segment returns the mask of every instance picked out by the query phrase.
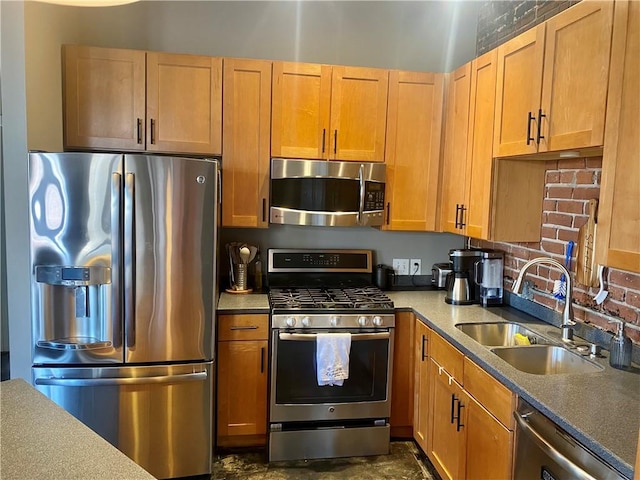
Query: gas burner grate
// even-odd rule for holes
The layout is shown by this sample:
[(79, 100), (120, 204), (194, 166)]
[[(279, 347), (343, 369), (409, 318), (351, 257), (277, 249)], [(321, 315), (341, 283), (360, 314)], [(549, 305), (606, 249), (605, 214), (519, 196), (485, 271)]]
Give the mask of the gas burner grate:
[(269, 301), (272, 308), (281, 309), (302, 309), (306, 308), (323, 309), (374, 309), (378, 308), (393, 309), (393, 302), (380, 290), (376, 287), (330, 288), (303, 288), (289, 287), (287, 288), (272, 288), (269, 293)]

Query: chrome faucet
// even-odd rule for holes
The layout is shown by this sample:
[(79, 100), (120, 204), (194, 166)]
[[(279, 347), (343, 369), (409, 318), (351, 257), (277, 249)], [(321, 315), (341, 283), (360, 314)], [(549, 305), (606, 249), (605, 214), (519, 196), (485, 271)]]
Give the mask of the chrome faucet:
[(563, 318), (561, 327), (562, 331), (562, 341), (571, 341), (573, 338), (573, 331), (572, 327), (576, 323), (571, 319), (573, 318), (572, 299), (572, 282), (570, 274), (566, 267), (559, 262), (549, 257), (538, 257), (527, 262), (522, 268), (513, 286), (513, 292), (519, 295), (522, 290), (523, 277), (526, 272), (531, 266), (539, 264), (548, 264), (561, 270), (564, 274), (566, 281), (566, 291), (565, 304), (563, 312)]

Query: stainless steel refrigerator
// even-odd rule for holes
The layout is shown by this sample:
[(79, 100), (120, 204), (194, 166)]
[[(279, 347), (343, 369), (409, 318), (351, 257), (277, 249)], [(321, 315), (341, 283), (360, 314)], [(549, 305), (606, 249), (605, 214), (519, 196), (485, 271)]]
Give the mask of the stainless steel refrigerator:
[(217, 236), (219, 193), (219, 164), (217, 160), (105, 153), (30, 153), (29, 158), (29, 193), (32, 321), (33, 333), (33, 383), (39, 390), (105, 438), (157, 478), (168, 478), (211, 473), (214, 367)]

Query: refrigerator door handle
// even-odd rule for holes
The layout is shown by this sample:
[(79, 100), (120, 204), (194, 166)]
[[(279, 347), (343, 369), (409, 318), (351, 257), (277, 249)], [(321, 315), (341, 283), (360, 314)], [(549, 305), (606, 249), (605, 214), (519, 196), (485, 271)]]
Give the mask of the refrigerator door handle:
[(111, 185), (111, 253), (112, 257), (111, 274), (111, 280), (112, 288), (111, 293), (112, 307), (113, 347), (117, 349), (122, 346), (122, 286), (121, 282), (122, 278), (122, 272), (121, 268), (122, 260), (122, 225), (121, 210), (122, 206), (121, 199), (121, 175), (113, 171)]
[(95, 378), (39, 377), (35, 379), (35, 385), (44, 385), (74, 387), (95, 386), (130, 385), (156, 384), (175, 383), (180, 383), (196, 381), (203, 381), (207, 379), (207, 371), (175, 375), (168, 375), (144, 377), (127, 377)]
[(124, 214), (125, 219), (124, 234), (124, 274), (125, 288), (123, 289), (124, 303), (124, 318), (126, 345), (129, 349), (135, 346), (135, 279), (135, 177), (134, 173), (128, 172), (125, 178), (125, 191)]

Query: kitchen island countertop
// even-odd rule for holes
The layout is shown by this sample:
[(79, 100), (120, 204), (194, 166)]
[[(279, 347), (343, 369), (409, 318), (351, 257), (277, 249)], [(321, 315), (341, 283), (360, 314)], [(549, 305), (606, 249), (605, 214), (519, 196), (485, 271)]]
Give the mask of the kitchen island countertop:
[(23, 380), (14, 379), (0, 383), (0, 396), (1, 400), (0, 413), (0, 453), (1, 475), (3, 480), (21, 479), (81, 480), (104, 479), (119, 480), (150, 480), (154, 477), (105, 440)]
[[(621, 371), (609, 367), (607, 356), (594, 360), (603, 367), (602, 371), (594, 373), (537, 375), (521, 372), (456, 328), (455, 324), (464, 323), (505, 321), (527, 323), (527, 327), (549, 338), (559, 340), (561, 332), (558, 328), (511, 307), (484, 308), (478, 305), (455, 306), (444, 303), (444, 291), (402, 291), (398, 292), (387, 292), (397, 310), (411, 310), (430, 327), (509, 388), (550, 418), (587, 447), (626, 476), (632, 479), (640, 425), (640, 369), (635, 365), (631, 371)], [(233, 295), (222, 293), (218, 309), (226, 313), (245, 311), (268, 312), (268, 301), (266, 295)]]

